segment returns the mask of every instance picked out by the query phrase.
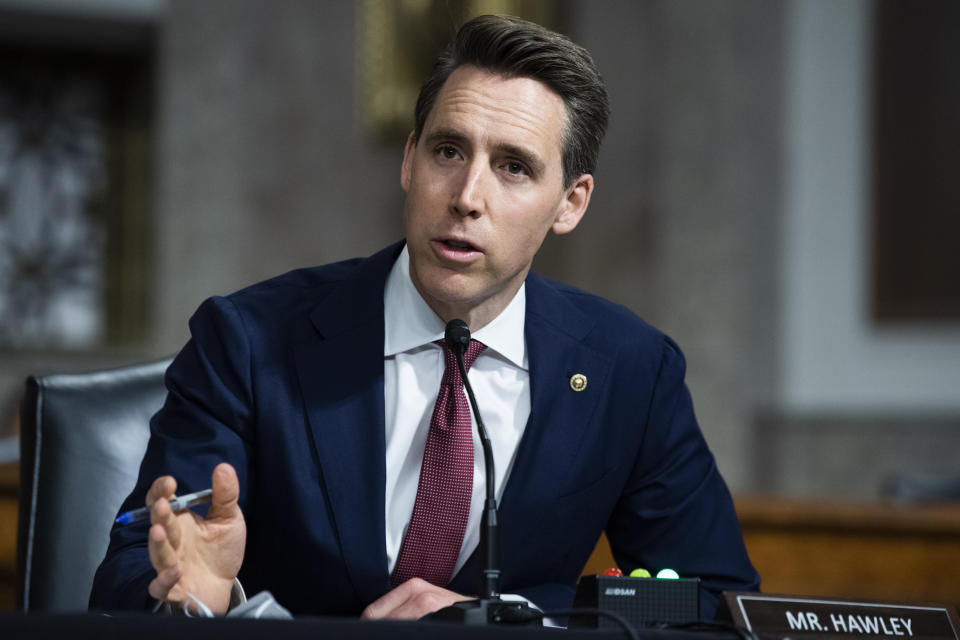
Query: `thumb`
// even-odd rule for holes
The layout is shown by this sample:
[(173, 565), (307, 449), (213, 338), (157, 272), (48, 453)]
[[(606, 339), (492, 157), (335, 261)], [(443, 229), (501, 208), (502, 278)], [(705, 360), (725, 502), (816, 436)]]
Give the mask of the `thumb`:
[(237, 518), (241, 513), (238, 505), (239, 491), (239, 481), (235, 470), (229, 463), (221, 463), (215, 467), (212, 476), (212, 493), (211, 506), (207, 514), (207, 519), (218, 518)]

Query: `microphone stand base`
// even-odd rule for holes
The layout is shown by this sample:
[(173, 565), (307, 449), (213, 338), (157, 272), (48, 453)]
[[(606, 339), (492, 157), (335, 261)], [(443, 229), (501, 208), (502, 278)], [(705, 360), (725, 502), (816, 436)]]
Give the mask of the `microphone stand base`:
[(489, 625), (500, 624), (538, 626), (542, 626), (542, 616), (540, 612), (530, 607), (527, 602), (505, 601), (498, 598), (492, 599), (481, 599), (458, 602), (423, 617), (422, 620), (435, 620), (470, 625)]

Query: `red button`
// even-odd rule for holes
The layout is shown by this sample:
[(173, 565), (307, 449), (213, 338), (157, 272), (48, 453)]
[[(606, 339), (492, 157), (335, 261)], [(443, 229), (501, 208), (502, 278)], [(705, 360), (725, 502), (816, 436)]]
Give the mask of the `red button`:
[(609, 568), (604, 570), (602, 574), (603, 576), (622, 577), (624, 576), (623, 572), (618, 568)]

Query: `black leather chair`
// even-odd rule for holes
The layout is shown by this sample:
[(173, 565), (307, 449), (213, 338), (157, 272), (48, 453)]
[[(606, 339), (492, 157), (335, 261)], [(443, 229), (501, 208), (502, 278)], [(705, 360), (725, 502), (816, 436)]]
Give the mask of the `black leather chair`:
[(18, 609), (23, 610), (73, 611), (86, 609), (94, 572), (105, 554), (109, 532), (118, 507), (133, 488), (149, 435), (149, 419), (162, 405), (166, 392), (162, 379), (170, 358), (158, 362), (84, 374), (64, 374), (28, 378), (21, 413), (21, 478), (18, 533)]

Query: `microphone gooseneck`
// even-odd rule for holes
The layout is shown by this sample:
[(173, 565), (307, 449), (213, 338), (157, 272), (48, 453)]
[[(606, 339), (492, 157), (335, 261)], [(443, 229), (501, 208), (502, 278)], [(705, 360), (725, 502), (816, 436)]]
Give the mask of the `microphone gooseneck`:
[(448, 348), (453, 352), (476, 420), (479, 437), (483, 451), (486, 481), (486, 496), (481, 525), (481, 544), (485, 558), (480, 594), (483, 599), (498, 598), (500, 594), (499, 585), (500, 570), (499, 565), (499, 544), (498, 521), (495, 487), (495, 469), (491, 443), (481, 417), (472, 387), (467, 377), (463, 356), (470, 341), (470, 329), (462, 319), (454, 319), (446, 324), (445, 339)]

